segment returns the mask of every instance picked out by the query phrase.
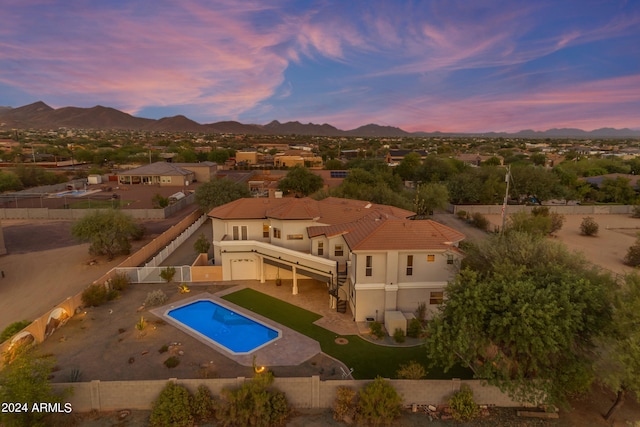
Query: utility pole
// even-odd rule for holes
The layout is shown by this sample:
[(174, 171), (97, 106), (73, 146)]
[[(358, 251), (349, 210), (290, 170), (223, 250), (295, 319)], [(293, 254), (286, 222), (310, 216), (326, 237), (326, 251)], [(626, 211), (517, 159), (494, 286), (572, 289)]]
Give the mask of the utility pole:
[(505, 176), (506, 188), (505, 195), (503, 203), (501, 215), (502, 215), (502, 226), (500, 232), (502, 234), (504, 234), (504, 232), (506, 225), (506, 210), (509, 192), (510, 176), (510, 165), (507, 166), (507, 171)]

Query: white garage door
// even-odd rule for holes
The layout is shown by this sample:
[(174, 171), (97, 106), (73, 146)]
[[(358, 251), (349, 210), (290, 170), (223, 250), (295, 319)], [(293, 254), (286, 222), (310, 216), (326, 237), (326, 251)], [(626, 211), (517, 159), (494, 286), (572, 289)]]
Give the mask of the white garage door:
[(231, 280), (257, 280), (256, 266), (256, 262), (254, 260), (244, 259), (239, 259), (237, 260), (231, 260)]

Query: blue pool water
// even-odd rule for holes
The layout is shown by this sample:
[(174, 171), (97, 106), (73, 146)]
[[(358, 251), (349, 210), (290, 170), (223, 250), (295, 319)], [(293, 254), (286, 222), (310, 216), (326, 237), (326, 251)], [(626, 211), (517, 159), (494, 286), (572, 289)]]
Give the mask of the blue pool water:
[(201, 300), (166, 312), (168, 316), (194, 331), (206, 337), (234, 353), (248, 353), (274, 340), (279, 337), (279, 332), (265, 325), (211, 301)]

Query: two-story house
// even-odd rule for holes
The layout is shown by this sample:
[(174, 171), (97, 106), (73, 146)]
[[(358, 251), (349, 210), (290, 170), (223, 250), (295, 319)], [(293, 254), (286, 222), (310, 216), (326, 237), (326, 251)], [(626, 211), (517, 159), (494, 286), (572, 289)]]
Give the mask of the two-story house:
[(443, 300), (444, 287), (457, 271), (462, 254), (456, 246), (465, 236), (455, 230), (431, 220), (412, 221), (414, 213), (403, 209), (356, 200), (329, 198), (322, 200), (286, 198), (282, 199), (241, 199), (213, 209), (209, 214), (213, 224), (214, 263), (222, 267), (223, 280), (257, 280), (292, 279), (292, 293), (298, 294), (297, 280), (301, 278), (313, 278), (326, 285), (331, 306), (343, 312), (348, 308), (357, 322), (372, 319), (383, 320), (387, 312), (414, 312), (419, 303), (426, 303), (429, 311), (433, 311)]

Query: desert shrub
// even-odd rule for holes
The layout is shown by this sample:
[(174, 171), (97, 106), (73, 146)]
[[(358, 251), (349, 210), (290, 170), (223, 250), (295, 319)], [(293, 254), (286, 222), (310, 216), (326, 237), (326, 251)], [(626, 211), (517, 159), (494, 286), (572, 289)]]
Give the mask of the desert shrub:
[(548, 218), (548, 228), (549, 226), (548, 234), (553, 234), (561, 229), (565, 221), (565, 216), (561, 214), (554, 212), (550, 212), (549, 207), (545, 206), (539, 206), (532, 208), (531, 213), (532, 217), (543, 217)]
[(405, 335), (404, 331), (400, 328), (397, 328), (394, 330), (393, 337), (396, 343), (404, 343), (405, 341)]
[(592, 217), (585, 217), (582, 222), (580, 226), (581, 234), (588, 236), (594, 236), (598, 233), (599, 227), (599, 226), (596, 222)]
[(80, 381), (82, 377), (82, 371), (78, 368), (72, 368), (70, 372), (68, 378), (68, 382), (80, 382)]
[(164, 346), (163, 344), (159, 350), (157, 351), (162, 354), (163, 353), (167, 352), (168, 350), (168, 345), (164, 344)]
[(400, 365), (400, 369), (396, 373), (397, 377), (401, 379), (407, 379), (418, 380), (427, 376), (427, 372), (423, 365), (414, 360), (412, 360), (405, 364)]
[(453, 418), (459, 422), (464, 422), (472, 420), (478, 415), (479, 411), (478, 407), (473, 398), (473, 392), (467, 385), (463, 385), (460, 390), (453, 395), (449, 400), (449, 404)]
[(471, 224), (477, 228), (483, 230), (483, 231), (487, 231), (489, 227), (489, 222), (484, 215), (478, 212), (476, 212), (472, 214), (471, 219)]
[(7, 340), (30, 324), (32, 321), (24, 320), (22, 321), (18, 321), (11, 324), (4, 329), (0, 335), (0, 343), (1, 343)]
[(163, 362), (166, 367), (170, 369), (173, 368), (177, 367), (180, 363), (180, 359), (179, 358), (175, 356), (171, 356)]
[(381, 323), (377, 321), (374, 321), (370, 323), (370, 330), (372, 335), (379, 339), (383, 338), (384, 337), (384, 333), (383, 328)]
[(169, 381), (153, 404), (150, 419), (150, 425), (156, 427), (163, 427), (167, 426), (178, 427), (192, 426), (194, 422), (194, 418), (192, 414), (193, 399), (189, 392), (185, 387), (175, 384)]
[(362, 424), (381, 425), (379, 424), (390, 425), (401, 415), (401, 398), (393, 387), (389, 382), (378, 376), (374, 381), (362, 388), (358, 394), (357, 413), (357, 419), (358, 423)]
[(410, 320), (407, 330), (407, 336), (413, 338), (418, 338), (420, 335), (422, 331), (422, 323), (416, 318), (414, 318)]
[(273, 374), (269, 372), (258, 374), (250, 381), (244, 383), (239, 389), (223, 389), (221, 393), (221, 400), (216, 402), (216, 417), (223, 426), (248, 426), (265, 427), (283, 425), (289, 415), (290, 411), (285, 395), (280, 391), (269, 388), (273, 381)]
[(119, 297), (120, 296), (120, 292), (114, 289), (108, 289), (107, 292), (107, 301), (110, 301), (115, 299)]
[(341, 386), (337, 388), (336, 394), (336, 398), (333, 405), (333, 419), (340, 422), (345, 422), (348, 424), (352, 423), (355, 417), (356, 409), (355, 398), (357, 393), (353, 390), (347, 387)]
[(135, 325), (135, 328), (139, 331), (141, 331), (145, 329), (147, 325), (147, 323), (143, 316), (141, 316), (139, 320)]
[(167, 207), (169, 204), (169, 198), (163, 197), (161, 194), (157, 193), (151, 198), (153, 208), (155, 209), (159, 209)]
[(104, 285), (100, 284), (92, 284), (87, 287), (83, 292), (81, 296), (82, 301), (85, 306), (98, 306), (103, 304), (109, 300), (111, 295), (108, 289)]
[[(640, 265), (640, 234), (637, 240), (633, 245), (629, 247), (626, 255), (624, 259), (624, 263), (629, 266), (636, 267)], [(0, 338), (0, 342), (2, 341)]]
[(456, 216), (460, 219), (462, 220), (466, 220), (467, 216), (467, 212), (463, 210), (460, 210), (456, 212)]
[(161, 270), (160, 275), (160, 277), (168, 283), (172, 282), (174, 277), (176, 273), (176, 271), (175, 267), (171, 266), (170, 267), (166, 267), (166, 268)]
[(116, 273), (110, 280), (110, 285), (113, 290), (120, 291), (125, 291), (129, 287), (131, 283), (129, 278), (126, 274), (122, 273)]
[(192, 410), (198, 421), (207, 421), (212, 420), (214, 413), (214, 407), (213, 398), (209, 389), (209, 388), (203, 385), (200, 385), (197, 390), (194, 396), (193, 401)]
[(630, 215), (634, 218), (640, 218), (640, 205), (634, 205), (632, 211), (632, 215)]
[(134, 228), (131, 233), (131, 237), (133, 241), (138, 241), (142, 239), (146, 233), (146, 229), (144, 225), (138, 224), (134, 224)]
[(551, 227), (550, 234), (553, 234), (560, 230), (564, 224), (566, 220), (565, 216), (559, 213), (554, 212), (549, 214), (549, 216), (551, 220)]
[(162, 305), (168, 300), (167, 296), (162, 290), (158, 289), (148, 293), (144, 304), (146, 307)]
[(194, 243), (193, 247), (197, 254), (205, 253), (208, 253), (210, 249), (211, 245), (211, 244), (207, 239), (204, 233), (201, 233), (198, 238)]

